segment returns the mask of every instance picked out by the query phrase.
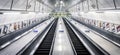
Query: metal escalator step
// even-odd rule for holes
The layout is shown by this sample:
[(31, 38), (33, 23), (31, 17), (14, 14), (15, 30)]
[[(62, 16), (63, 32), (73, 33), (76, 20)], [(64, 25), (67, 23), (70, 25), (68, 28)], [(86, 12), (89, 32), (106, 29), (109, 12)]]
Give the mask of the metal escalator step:
[(79, 52), (77, 53), (82, 55), (85, 54), (91, 55), (89, 53), (85, 51), (86, 52)]
[(36, 51), (50, 51), (50, 49), (39, 49)]
[(38, 51), (34, 54), (47, 54), (45, 53), (49, 54), (49, 51)]

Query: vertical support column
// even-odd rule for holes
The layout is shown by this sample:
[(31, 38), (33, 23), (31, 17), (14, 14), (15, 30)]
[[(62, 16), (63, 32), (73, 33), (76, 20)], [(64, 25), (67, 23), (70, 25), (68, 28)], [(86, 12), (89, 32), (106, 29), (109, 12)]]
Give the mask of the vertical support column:
[(13, 4), (14, 0), (12, 0), (11, 3), (10, 10), (12, 10), (13, 6)]
[(30, 0), (27, 0), (26, 5), (26, 11), (28, 11), (28, 1)]
[(40, 12), (43, 13), (43, 5), (41, 3), (41, 8)]
[(89, 2), (89, 0), (87, 0), (88, 7), (88, 11), (90, 11)]
[(39, 1), (39, 9), (38, 7), (39, 11), (40, 12), (41, 5)]
[(115, 9), (117, 9), (116, 2), (117, 1), (113, 0), (114, 5)]
[(84, 11), (84, 6), (82, 1), (82, 11)]
[(97, 10), (99, 10), (99, 7), (98, 0), (96, 0)]
[(36, 0), (34, 2), (34, 13), (36, 10)]
[(75, 6), (76, 10), (75, 12), (77, 12), (77, 5)]

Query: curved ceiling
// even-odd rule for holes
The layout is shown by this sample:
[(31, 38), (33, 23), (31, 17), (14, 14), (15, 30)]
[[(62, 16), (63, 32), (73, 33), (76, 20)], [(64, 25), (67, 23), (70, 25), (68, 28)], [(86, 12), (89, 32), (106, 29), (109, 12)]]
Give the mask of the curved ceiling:
[(81, 1), (84, 1), (82, 0), (37, 0), (40, 2), (44, 2), (44, 3), (52, 6), (56, 6), (54, 5), (58, 2), (59, 3), (61, 1), (63, 1), (65, 5), (66, 7), (67, 5), (67, 7), (77, 3)]
[[(72, 3), (70, 2), (73, 0), (48, 0), (49, 3), (53, 5), (55, 5), (57, 2), (62, 1), (66, 4)], [(76, 0), (74, 0), (74, 1), (75, 1)]]
[[(34, 8), (35, 4), (39, 4), (39, 2), (48, 7), (54, 9), (60, 5), (61, 3), (61, 1), (62, 1), (63, 4), (64, 2), (64, 6), (66, 9), (70, 9), (68, 8), (72, 7), (80, 2), (84, 1), (85, 0), (4, 0), (0, 0), (1, 1), (0, 4), (0, 9), (4, 9), (8, 10), (6, 9), (11, 10), (9, 9), (13, 10), (11, 9), (16, 10), (26, 10), (26, 6), (28, 6), (26, 5), (28, 1), (28, 5), (30, 7), (29, 10), (34, 10), (35, 6)], [(54, 5), (58, 4), (57, 5), (57, 6)], [(13, 3), (11, 2), (13, 1)], [(38, 2), (35, 2), (36, 1)], [(12, 6), (11, 7), (11, 5), (12, 5)], [(37, 5), (37, 7), (38, 7), (38, 6)], [(28, 9), (28, 8), (27, 7), (27, 9)]]
[[(46, 0), (48, 2), (46, 3), (52, 4), (50, 5), (55, 6), (56, 3), (62, 1), (64, 2), (66, 9), (70, 9), (69, 8), (74, 6), (84, 1), (87, 1), (85, 0)], [(44, 0), (42, 0), (44, 1), (46, 1)]]

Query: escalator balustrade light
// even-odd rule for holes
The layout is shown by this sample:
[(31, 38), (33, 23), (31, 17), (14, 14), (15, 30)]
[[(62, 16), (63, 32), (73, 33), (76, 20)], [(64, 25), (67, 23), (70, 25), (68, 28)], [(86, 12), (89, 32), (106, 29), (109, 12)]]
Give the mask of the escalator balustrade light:
[(32, 31), (35, 32), (35, 33), (39, 31), (35, 29), (35, 30)]
[(91, 30), (86, 30), (84, 31), (89, 33), (90, 31)]
[(64, 32), (64, 30), (59, 30), (59, 32)]

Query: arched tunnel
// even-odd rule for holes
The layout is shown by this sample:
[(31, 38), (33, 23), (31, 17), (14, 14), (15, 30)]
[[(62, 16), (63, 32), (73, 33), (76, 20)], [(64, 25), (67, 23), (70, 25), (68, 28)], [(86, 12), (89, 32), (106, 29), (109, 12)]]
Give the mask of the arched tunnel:
[(0, 55), (120, 55), (120, 0), (0, 0)]

